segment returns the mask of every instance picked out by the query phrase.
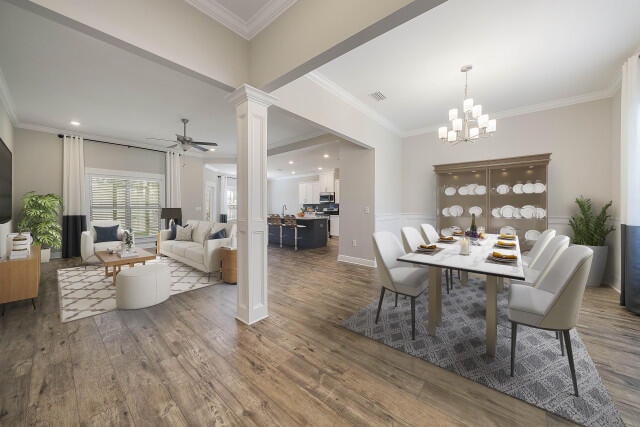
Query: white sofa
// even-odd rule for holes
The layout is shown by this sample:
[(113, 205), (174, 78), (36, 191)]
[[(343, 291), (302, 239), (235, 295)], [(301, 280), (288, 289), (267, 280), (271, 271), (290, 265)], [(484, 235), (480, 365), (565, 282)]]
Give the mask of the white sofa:
[[(232, 237), (236, 232), (236, 224), (228, 223), (212, 223), (207, 221), (189, 220), (185, 223), (193, 226), (192, 241), (187, 241), (167, 240), (170, 236), (170, 230), (161, 230), (158, 236), (158, 249), (159, 253), (188, 265), (197, 269), (208, 273), (219, 272), (220, 266), (220, 253), (219, 249), (224, 246), (230, 246)], [(215, 239), (209, 239), (209, 235), (224, 228), (226, 231), (227, 238)]]
[[(99, 261), (95, 255), (95, 251), (103, 251), (110, 248), (113, 249), (119, 248), (123, 236), (124, 230), (119, 224), (118, 221), (108, 220), (98, 220), (90, 222), (89, 230), (81, 232), (81, 257), (83, 263), (97, 263)], [(119, 240), (115, 241), (102, 242), (96, 243), (97, 235), (94, 226), (103, 227), (115, 226), (113, 225), (119, 225), (117, 235)]]

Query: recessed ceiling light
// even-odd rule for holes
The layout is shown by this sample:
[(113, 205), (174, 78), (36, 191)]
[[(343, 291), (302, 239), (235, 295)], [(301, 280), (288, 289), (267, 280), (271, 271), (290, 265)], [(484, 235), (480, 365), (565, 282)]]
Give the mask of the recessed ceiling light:
[(295, 171), (291, 171), (292, 176), (293, 175), (297, 173)]
[(69, 122), (71, 123), (70, 124), (73, 126), (80, 126), (80, 122), (73, 120)]
[(323, 168), (321, 167), (316, 168), (321, 171)]
[(287, 163), (291, 165), (294, 164), (294, 161), (291, 160)]
[(324, 154), (323, 157), (325, 158), (329, 158), (329, 154)]
[(209, 151), (216, 151), (216, 148), (210, 148)]

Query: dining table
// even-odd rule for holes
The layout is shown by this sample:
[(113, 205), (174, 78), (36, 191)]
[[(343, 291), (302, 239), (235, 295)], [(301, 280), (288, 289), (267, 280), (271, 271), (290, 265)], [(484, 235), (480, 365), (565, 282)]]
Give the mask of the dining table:
[[(456, 269), (462, 271), (462, 282), (465, 283), (468, 273), (477, 273), (486, 276), (486, 354), (493, 357), (496, 353), (497, 331), (497, 298), (498, 288), (502, 289), (503, 279), (513, 279), (524, 280), (524, 274), (519, 242), (516, 234), (507, 240), (496, 234), (486, 234), (481, 238), (470, 242), (468, 254), (461, 254), (461, 249), (466, 248), (466, 242), (461, 244), (462, 238), (454, 238), (448, 242), (441, 240), (436, 243), (436, 248), (428, 252), (414, 251), (399, 257), (398, 261), (421, 265), (429, 267), (428, 333), (432, 336), (436, 335), (437, 326), (442, 324), (442, 269)], [(510, 260), (492, 257), (494, 251), (507, 255), (515, 255), (518, 259)], [(499, 241), (516, 243), (509, 248), (498, 246)]]

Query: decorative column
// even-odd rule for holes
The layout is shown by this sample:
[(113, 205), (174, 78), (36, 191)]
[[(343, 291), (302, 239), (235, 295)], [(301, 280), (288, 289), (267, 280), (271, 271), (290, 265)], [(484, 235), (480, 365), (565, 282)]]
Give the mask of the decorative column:
[(274, 103), (275, 98), (248, 85), (243, 85), (226, 98), (236, 107), (237, 141), (237, 199), (238, 203), (237, 222), (238, 233), (237, 237), (238, 255), (237, 259), (238, 285), (237, 313), (236, 318), (249, 325), (268, 316), (267, 293), (267, 246), (268, 240), (267, 217), (267, 111), (269, 106)]

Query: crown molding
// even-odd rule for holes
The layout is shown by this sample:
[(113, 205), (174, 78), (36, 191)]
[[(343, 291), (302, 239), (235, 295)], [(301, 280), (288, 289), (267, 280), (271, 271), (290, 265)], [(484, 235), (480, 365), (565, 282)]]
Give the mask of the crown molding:
[(18, 123), (18, 118), (15, 112), (14, 104), (10, 93), (8, 85), (4, 77), (2, 70), (0, 68), (0, 101), (4, 107), (10, 120), (15, 127)]
[(268, 0), (247, 22), (215, 0), (184, 0), (189, 4), (203, 13), (220, 23), (246, 40), (250, 40), (256, 35), (269, 25), (298, 0)]
[[(578, 104), (596, 101), (613, 97), (620, 86), (620, 79), (617, 79), (606, 89), (585, 94), (572, 97), (563, 98), (541, 103), (516, 108), (495, 113), (493, 116), (497, 119), (502, 119), (512, 117), (565, 107)], [(436, 132), (441, 125), (436, 125), (410, 130), (405, 132), (401, 135), (403, 138), (421, 135), (429, 133)]]
[(392, 122), (358, 99), (346, 90), (316, 70), (306, 74), (306, 78), (340, 99), (347, 104), (358, 110), (366, 116), (398, 136), (402, 136), (403, 132), (395, 126)]

